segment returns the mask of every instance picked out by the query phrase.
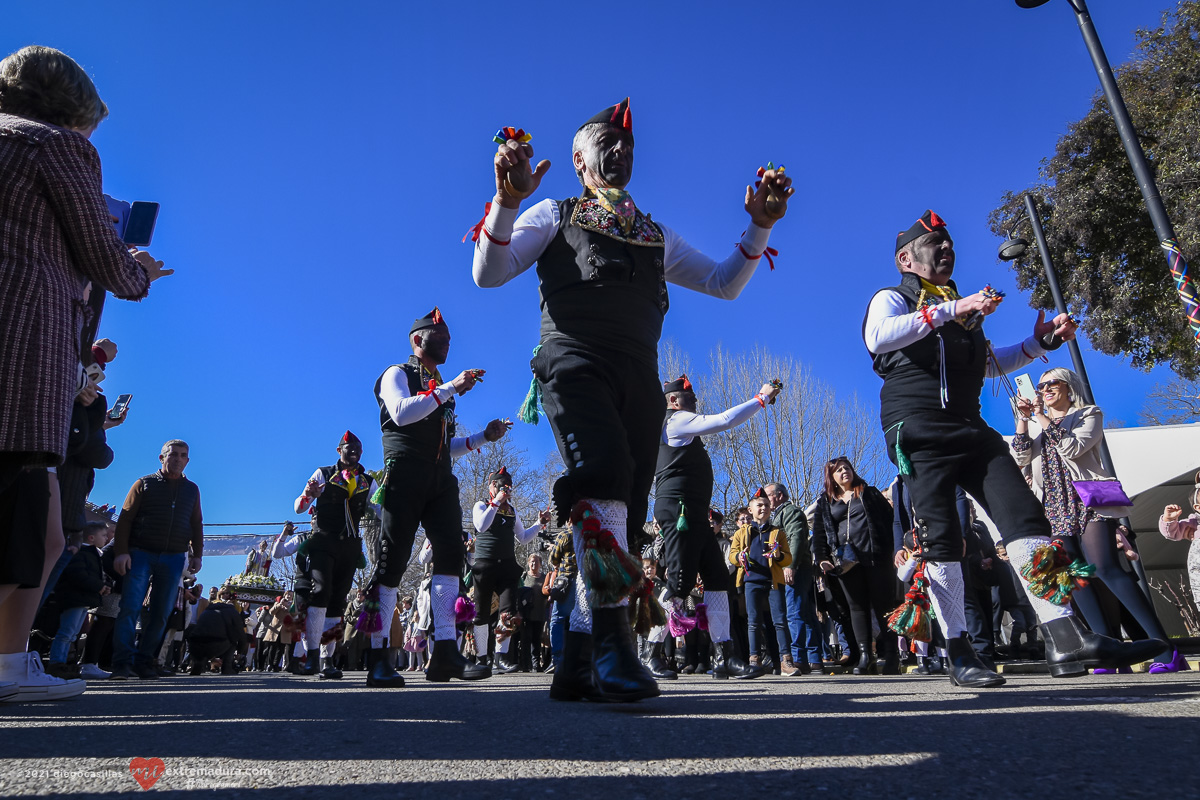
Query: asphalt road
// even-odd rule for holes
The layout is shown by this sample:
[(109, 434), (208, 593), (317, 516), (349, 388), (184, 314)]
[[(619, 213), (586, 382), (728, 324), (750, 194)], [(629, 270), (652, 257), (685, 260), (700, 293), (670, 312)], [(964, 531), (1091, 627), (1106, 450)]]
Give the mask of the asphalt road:
[[(542, 797), (667, 800), (704, 797), (933, 798), (1195, 797), (1200, 791), (1200, 672), (1164, 676), (1122, 675), (1059, 681), (1044, 675), (1014, 675), (1004, 688), (979, 691), (954, 689), (945, 677), (767, 677), (746, 683), (691, 676), (663, 684), (663, 697), (631, 705), (562, 704), (547, 700), (548, 676), (510, 675), (475, 684), (432, 684), (416, 679), (400, 690), (367, 690), (363, 673), (350, 673), (337, 685), (286, 675), (175, 677), (154, 682), (97, 683), (75, 701), (0, 707), (0, 796), (41, 794), (80, 797), (143, 790), (130, 771), (133, 759), (161, 759), (164, 770), (148, 791), (223, 798), (262, 796), (471, 798), (478, 800)], [(156, 764), (134, 763), (152, 778)]]

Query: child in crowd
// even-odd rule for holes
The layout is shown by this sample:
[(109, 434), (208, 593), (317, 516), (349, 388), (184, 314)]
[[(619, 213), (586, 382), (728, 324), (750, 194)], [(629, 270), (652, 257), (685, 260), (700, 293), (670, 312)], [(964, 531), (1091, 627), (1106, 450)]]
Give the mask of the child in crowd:
[(770, 522), (770, 507), (760, 488), (748, 506), (753, 522), (738, 529), (733, 538), (729, 556), (730, 563), (738, 566), (736, 580), (738, 587), (745, 586), (747, 610), (749, 619), (749, 663), (753, 666), (761, 665), (760, 646), (765, 648), (766, 614), (768, 608), (774, 627), (783, 669), (793, 670), (787, 635), (783, 568), (791, 564), (791, 556), (786, 537), (781, 530)]
[(1200, 523), (1200, 479), (1191, 499), (1194, 512), (1185, 519), (1181, 519), (1182, 509), (1177, 505), (1167, 505), (1159, 521), (1159, 531), (1165, 538), (1175, 541), (1186, 540), (1191, 541), (1187, 561), (1190, 585), (1195, 603), (1200, 609), (1200, 539), (1195, 536)]
[(88, 522), (82, 532), (82, 544), (65, 569), (56, 586), (54, 594), (61, 609), (59, 627), (52, 643), (46, 671), (50, 674), (65, 679), (79, 677), (77, 670), (66, 663), (70, 648), (81, 630), (89, 609), (100, 606), (102, 597), (111, 590), (102, 565), (100, 549), (108, 543), (111, 535), (108, 525), (102, 522)]

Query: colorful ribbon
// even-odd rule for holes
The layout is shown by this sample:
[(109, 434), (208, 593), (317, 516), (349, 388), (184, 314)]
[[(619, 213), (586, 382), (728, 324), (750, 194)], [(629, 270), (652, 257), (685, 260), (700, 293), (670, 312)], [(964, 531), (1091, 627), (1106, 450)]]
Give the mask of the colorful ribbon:
[(1168, 239), (1161, 242), (1161, 247), (1166, 251), (1169, 266), (1179, 295), (1184, 305), (1188, 321), (1193, 333), (1194, 338), (1200, 341), (1200, 297), (1198, 297), (1194, 281), (1188, 273), (1188, 265), (1175, 239)]
[(477, 242), (481, 232), (492, 242), (498, 245), (504, 246), (509, 244), (511, 240), (501, 240), (496, 238), (486, 229), (485, 224), (488, 215), (493, 204), (490, 201), (485, 204), (484, 214), (478, 222), (464, 234), (462, 241), (464, 244), (469, 236), (472, 242)]
[(493, 137), (493, 141), (498, 144), (503, 144), (510, 140), (514, 140), (523, 143), (531, 142), (531, 135), (526, 133), (523, 129), (517, 129), (509, 126), (500, 128)]

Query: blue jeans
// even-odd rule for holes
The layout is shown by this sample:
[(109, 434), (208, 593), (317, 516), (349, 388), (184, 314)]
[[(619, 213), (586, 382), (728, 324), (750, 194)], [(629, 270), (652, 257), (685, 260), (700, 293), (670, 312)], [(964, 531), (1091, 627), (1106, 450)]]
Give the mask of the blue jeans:
[(820, 642), (821, 637), (816, 618), (815, 597), (811, 578), (797, 574), (795, 579), (798, 586), (785, 586), (788, 626), (791, 637), (791, 653), (796, 663), (807, 663), (820, 666), (822, 662)]
[(786, 613), (785, 609), (786, 603), (782, 588), (774, 588), (768, 583), (756, 583), (748, 581), (745, 583), (747, 610), (749, 620), (748, 629), (749, 650), (751, 656), (757, 656), (759, 641), (763, 632), (763, 618), (762, 599), (765, 594), (771, 618), (774, 626), (778, 648), (781, 655), (790, 653), (785, 618)]
[(563, 601), (553, 601), (550, 618), (550, 636), (552, 661), (557, 669), (562, 657), (566, 627), (568, 623), (576, 602), (576, 589), (574, 579), (567, 588), (567, 596)]
[(58, 630), (51, 645), (49, 659), (51, 663), (65, 664), (71, 645), (76, 638), (87, 616), (88, 607), (73, 607), (62, 610)]
[[(114, 629), (112, 665), (114, 669), (135, 664), (150, 665), (156, 662), (156, 651), (161, 645), (167, 621), (174, 607), (180, 581), (187, 559), (187, 553), (156, 554), (130, 547), (132, 564), (124, 577), (120, 610)], [(135, 653), (134, 642), (138, 618), (148, 592), (150, 593), (150, 603)]]

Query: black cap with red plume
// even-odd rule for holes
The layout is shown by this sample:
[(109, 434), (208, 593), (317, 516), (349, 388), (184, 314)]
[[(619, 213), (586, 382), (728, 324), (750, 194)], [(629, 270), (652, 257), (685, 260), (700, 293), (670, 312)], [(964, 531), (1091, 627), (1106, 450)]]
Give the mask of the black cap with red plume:
[(581, 125), (580, 129), (590, 124), (606, 124), (625, 129), (632, 137), (632, 120), (629, 97), (622, 101), (599, 112)]
[(897, 234), (896, 253), (907, 244), (928, 233), (946, 228), (946, 223), (933, 210), (929, 210), (908, 229)]
[(685, 374), (673, 381), (664, 383), (663, 390), (664, 394), (669, 394), (687, 391), (694, 391), (693, 385)]
[(431, 328), (441, 325), (445, 326), (446, 322), (437, 306), (433, 310), (424, 316), (415, 320), (410, 329), (410, 335), (420, 330)]

